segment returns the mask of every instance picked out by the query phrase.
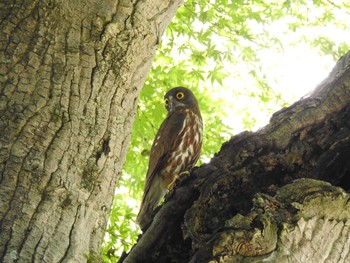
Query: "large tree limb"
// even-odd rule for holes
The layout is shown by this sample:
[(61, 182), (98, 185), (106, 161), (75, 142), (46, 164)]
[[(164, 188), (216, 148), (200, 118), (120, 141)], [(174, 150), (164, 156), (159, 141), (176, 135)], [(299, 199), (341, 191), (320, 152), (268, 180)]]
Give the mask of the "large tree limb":
[[(256, 132), (245, 132), (233, 137), (230, 141), (224, 143), (220, 151), (210, 162), (193, 171), (190, 177), (184, 180), (169, 194), (165, 203), (157, 213), (151, 225), (141, 237), (124, 262), (259, 262), (263, 259), (269, 262), (328, 262), (346, 262), (349, 258), (349, 196), (341, 189), (331, 185), (339, 186), (346, 190), (350, 189), (350, 53), (348, 53), (337, 64), (327, 79), (309, 96), (274, 114), (267, 126)], [(303, 179), (294, 181), (301, 178), (310, 178), (318, 180)]]

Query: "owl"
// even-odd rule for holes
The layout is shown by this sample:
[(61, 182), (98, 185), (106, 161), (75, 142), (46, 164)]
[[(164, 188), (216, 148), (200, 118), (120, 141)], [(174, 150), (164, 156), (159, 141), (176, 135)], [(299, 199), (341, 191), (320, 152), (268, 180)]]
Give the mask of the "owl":
[(188, 172), (198, 160), (202, 144), (203, 130), (203, 123), (197, 100), (194, 95), (189, 89), (182, 87), (175, 87), (167, 92), (164, 97), (165, 106), (168, 112), (157, 133), (151, 149), (149, 163), (141, 206), (137, 218), (137, 222), (143, 230), (152, 222), (154, 210), (164, 196), (173, 186), (178, 177)]

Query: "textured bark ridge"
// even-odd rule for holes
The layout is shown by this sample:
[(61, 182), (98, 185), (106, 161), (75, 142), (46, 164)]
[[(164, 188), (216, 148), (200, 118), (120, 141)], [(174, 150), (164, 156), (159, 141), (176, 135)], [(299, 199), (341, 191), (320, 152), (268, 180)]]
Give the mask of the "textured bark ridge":
[(309, 96), (274, 114), (267, 126), (256, 132), (245, 132), (235, 136), (223, 145), (219, 153), (214, 156), (210, 162), (194, 170), (190, 176), (179, 182), (176, 188), (170, 193), (151, 224), (128, 255), (120, 261), (127, 262), (315, 262), (350, 262), (350, 219), (349, 194), (346, 193), (350, 188), (350, 51), (337, 64), (326, 80)]
[(133, 1), (95, 0), (67, 1), (63, 0), (51, 1), (25, 0), (21, 1), (1, 1), (0, 7), (0, 262), (85, 262), (94, 254), (100, 254), (100, 248), (116, 184), (125, 158), (139, 93), (151, 64), (160, 37), (182, 0)]

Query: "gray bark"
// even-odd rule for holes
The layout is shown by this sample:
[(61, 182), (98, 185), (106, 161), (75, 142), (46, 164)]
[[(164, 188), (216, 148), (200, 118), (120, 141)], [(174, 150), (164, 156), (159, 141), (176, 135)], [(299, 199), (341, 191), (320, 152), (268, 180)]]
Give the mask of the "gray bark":
[(151, 64), (160, 37), (182, 0), (136, 1), (62, 1), (27, 1), (1, 1), (0, 6), (0, 204), (0, 262), (85, 262), (95, 254), (100, 254), (100, 248), (114, 192), (125, 157), (137, 104), (137, 98)]
[(127, 263), (148, 262), (305, 262), (350, 262), (350, 256), (350, 196), (346, 191), (350, 191), (350, 51), (341, 58), (327, 79), (309, 96), (274, 114), (268, 125), (256, 132), (244, 132), (231, 138), (209, 162), (194, 170), (189, 177), (182, 179), (168, 195), (163, 205), (156, 214), (150, 226), (142, 235), (131, 251), (119, 261)]

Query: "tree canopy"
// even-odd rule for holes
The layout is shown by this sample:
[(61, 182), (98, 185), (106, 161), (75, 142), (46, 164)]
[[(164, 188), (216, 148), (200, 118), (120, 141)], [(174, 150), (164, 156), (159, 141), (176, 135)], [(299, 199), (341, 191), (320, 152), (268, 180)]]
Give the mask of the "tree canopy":
[[(147, 168), (149, 151), (158, 128), (166, 113), (163, 104), (163, 94), (172, 87), (180, 85), (192, 88), (198, 99), (205, 124), (204, 139), (200, 163), (206, 162), (220, 147), (225, 140), (242, 130), (252, 130), (263, 124), (273, 112), (293, 102), (299, 94), (289, 94), (279, 87), (293, 66), (289, 64), (293, 54), (313, 53), (325, 58), (324, 65), (328, 65), (327, 72), (349, 48), (346, 38), (350, 32), (347, 22), (350, 17), (350, 5), (347, 0), (334, 2), (325, 0), (303, 1), (229, 1), (225, 0), (215, 1), (187, 1), (178, 9), (177, 14), (161, 40), (153, 65), (139, 98), (137, 114), (134, 124), (132, 138), (122, 176), (114, 200), (103, 249), (103, 257), (106, 262), (115, 262), (123, 250), (129, 250), (140, 232), (134, 221), (140, 203), (145, 175)], [(277, 61), (285, 56), (288, 60)]]

